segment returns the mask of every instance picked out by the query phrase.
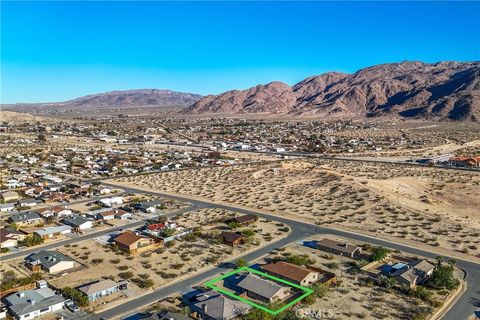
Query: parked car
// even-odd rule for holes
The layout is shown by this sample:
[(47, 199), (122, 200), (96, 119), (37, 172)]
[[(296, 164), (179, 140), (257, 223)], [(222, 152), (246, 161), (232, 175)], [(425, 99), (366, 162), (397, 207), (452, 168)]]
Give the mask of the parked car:
[(70, 310), (72, 312), (76, 312), (80, 310), (78, 306), (72, 301), (67, 301), (65, 304), (68, 310)]

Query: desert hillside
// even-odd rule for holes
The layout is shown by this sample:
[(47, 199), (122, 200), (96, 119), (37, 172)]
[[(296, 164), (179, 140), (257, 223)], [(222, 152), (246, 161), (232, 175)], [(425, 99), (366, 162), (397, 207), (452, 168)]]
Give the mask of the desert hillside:
[(139, 107), (185, 107), (190, 105), (199, 100), (202, 96), (196, 94), (177, 92), (169, 90), (159, 89), (140, 89), (136, 90), (113, 91), (89, 95), (70, 100), (64, 102), (44, 103), (32, 103), (28, 104), (24, 103), (2, 105), (2, 109), (6, 110), (22, 112), (49, 113), (53, 111), (60, 112), (66, 112), (71, 110), (80, 111), (97, 111), (101, 109)]
[(26, 113), (13, 112), (9, 111), (0, 111), (0, 122), (23, 122), (40, 121), (44, 121), (45, 119), (46, 118), (31, 115)]
[(208, 95), (184, 111), (190, 114), (215, 113), (233, 114), (269, 112), (276, 114), (287, 114), (303, 116), (361, 116), (369, 117), (391, 115), (413, 118), (428, 118), (446, 120), (456, 120), (479, 121), (480, 117), (480, 62), (441, 62), (433, 64), (418, 62), (401, 62), (374, 66), (362, 69), (353, 74), (330, 72), (308, 78), (292, 86), (279, 82), (273, 82), (244, 90), (232, 90), (219, 95)]

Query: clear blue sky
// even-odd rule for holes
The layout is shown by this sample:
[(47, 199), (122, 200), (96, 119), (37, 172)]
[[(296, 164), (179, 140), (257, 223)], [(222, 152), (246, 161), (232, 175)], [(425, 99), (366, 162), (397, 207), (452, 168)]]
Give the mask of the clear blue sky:
[(236, 88), (241, 89), (261, 83), (277, 80), (292, 84), (308, 76), (328, 71), (353, 72), (363, 67), (381, 63), (414, 60), (433, 62), (444, 60), (472, 61), (480, 59), (480, 2), (459, 3), (439, 2), (340, 2), (336, 3), (322, 2), (291, 3), (287, 2), (220, 2), (210, 3), (192, 2), (2, 2), (1, 19), (1, 103), (59, 101), (93, 93), (117, 89), (162, 88), (204, 94), (217, 93)]

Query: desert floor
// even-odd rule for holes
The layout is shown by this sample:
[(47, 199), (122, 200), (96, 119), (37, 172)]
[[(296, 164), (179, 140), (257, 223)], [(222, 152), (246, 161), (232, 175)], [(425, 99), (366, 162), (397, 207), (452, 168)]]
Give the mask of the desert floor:
[(299, 159), (278, 163), (218, 168), (189, 171), (169, 172), (136, 177), (122, 178), (115, 180), (119, 185), (132, 186), (154, 191), (175, 193), (269, 211), (278, 214), (322, 225), (353, 230), (388, 239), (400, 239), (406, 243), (443, 251), (465, 257), (480, 256), (480, 214), (479, 209), (480, 175), (475, 173), (429, 168), (419, 168), (386, 164), (377, 164), (332, 160), (303, 160)]

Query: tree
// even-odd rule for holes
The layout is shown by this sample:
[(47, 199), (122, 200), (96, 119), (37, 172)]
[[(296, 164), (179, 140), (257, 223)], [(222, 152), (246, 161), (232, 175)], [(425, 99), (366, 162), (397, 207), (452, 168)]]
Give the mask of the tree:
[(457, 262), (455, 259), (451, 258), (448, 262), (451, 267), (455, 267)]
[(89, 302), (88, 297), (78, 290), (70, 287), (66, 287), (62, 289), (62, 294), (68, 297), (74, 301), (77, 305), (81, 307), (85, 307), (88, 306)]
[(169, 228), (167, 228), (163, 230), (163, 236), (165, 237), (169, 237), (174, 235), (175, 233), (175, 229)]
[(242, 234), (247, 237), (253, 237), (255, 235), (255, 231), (254, 231), (250, 229), (245, 229), (247, 230), (242, 231)]
[(396, 283), (396, 280), (393, 278), (381, 275), (378, 280), (379, 281), (379, 285), (383, 287), (388, 290), (394, 287)]
[(252, 308), (248, 314), (243, 317), (244, 320), (256, 320), (260, 319), (265, 320), (273, 320), (273, 316), (270, 314), (264, 311), (257, 308)]
[(243, 267), (248, 265), (248, 262), (247, 261), (243, 259), (238, 259), (240, 260), (237, 260), (235, 264), (236, 264), (237, 267)]
[(440, 267), (442, 264), (444, 260), (444, 257), (442, 256), (436, 256), (435, 259), (437, 262), (437, 267)]
[(443, 265), (436, 268), (432, 274), (427, 283), (430, 286), (436, 289), (446, 289), (451, 290), (455, 288), (459, 285), (459, 281), (455, 278), (454, 273), (454, 267), (447, 265)]
[(20, 243), (21, 245), (25, 246), (30, 247), (42, 244), (44, 241), (44, 239), (40, 236), (37, 234), (32, 234), (34, 235), (29, 235), (23, 239)]
[(43, 143), (46, 141), (46, 136), (43, 134), (39, 134), (38, 137), (37, 137), (40, 142)]
[(291, 255), (287, 259), (286, 258), (287, 262), (298, 265), (305, 265), (312, 264), (316, 261), (307, 255)]
[(233, 230), (234, 230), (240, 227), (241, 225), (237, 222), (233, 221), (228, 223), (228, 227)]
[(372, 249), (372, 253), (371, 258), (373, 261), (380, 261), (385, 259), (388, 255), (390, 251), (386, 248), (382, 246), (377, 246)]

